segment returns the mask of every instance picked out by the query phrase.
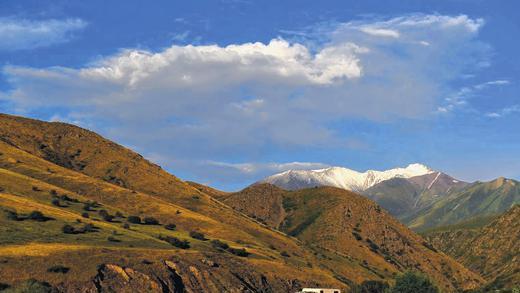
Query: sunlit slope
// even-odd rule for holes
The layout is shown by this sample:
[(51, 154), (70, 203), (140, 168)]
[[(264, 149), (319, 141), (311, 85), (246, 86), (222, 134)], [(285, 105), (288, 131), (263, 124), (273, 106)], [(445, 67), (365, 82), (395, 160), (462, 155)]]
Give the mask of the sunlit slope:
[[(214, 212), (231, 214), (243, 229), (237, 229), (234, 225), (222, 223), (210, 217), (157, 197), (124, 188), (53, 164), (2, 142), (0, 146), (0, 223), (0, 260), (7, 261), (9, 265), (0, 267), (1, 282), (12, 284), (30, 278), (36, 278), (57, 284), (63, 282), (68, 289), (76, 283), (90, 284), (98, 273), (98, 265), (105, 263), (141, 267), (144, 259), (160, 264), (159, 272), (167, 271), (163, 261), (176, 255), (180, 262), (199, 262), (203, 258), (219, 259), (222, 274), (247, 274), (260, 278), (261, 274), (271, 278), (266, 281), (275, 288), (284, 282), (283, 278), (298, 279), (303, 283), (311, 276), (314, 281), (323, 284), (346, 286), (337, 280), (332, 272), (316, 267), (309, 267), (306, 263), (318, 263), (313, 254), (302, 247), (294, 240), (276, 231), (271, 230), (219, 203), (214, 204), (220, 208)], [(245, 248), (251, 255), (245, 258), (214, 250), (209, 242), (191, 238), (188, 234), (194, 230), (202, 232), (210, 239), (219, 239), (236, 248)], [(157, 218), (162, 225), (149, 225), (131, 224), (128, 229), (123, 226), (130, 215)], [(190, 250), (181, 250), (158, 238), (158, 235), (175, 237), (190, 241)], [(87, 233), (66, 234), (62, 232), (63, 225), (69, 225), (80, 231), (88, 223), (96, 227), (95, 231)], [(64, 265), (75, 273), (62, 275), (44, 271), (54, 264)], [(50, 219), (42, 222), (24, 218), (34, 211), (38, 211)], [(100, 205), (88, 212), (90, 218), (83, 218), (85, 202), (97, 201)], [(105, 210), (112, 215), (120, 214), (121, 218), (117, 217), (108, 223), (100, 214), (99, 210)], [(294, 256), (288, 260), (280, 255), (277, 249), (290, 251)], [(241, 286), (236, 276), (232, 278), (220, 282)], [(58, 207), (52, 200), (64, 195), (71, 200), (61, 200)], [(176, 223), (176, 229), (172, 231), (164, 228), (167, 223)], [(22, 220), (9, 219), (9, 214), (15, 212)], [(191, 270), (187, 267), (185, 276), (190, 276)], [(277, 268), (275, 274), (271, 268)]]
[(489, 224), (481, 228), (450, 227), (439, 231), (427, 232), (426, 237), (437, 247), (458, 260), (469, 268), (481, 273), (485, 278), (491, 281), (490, 289), (496, 288), (511, 287), (520, 285), (520, 205), (516, 205), (508, 211), (495, 219)]
[(285, 191), (269, 184), (256, 184), (229, 196), (223, 201), (238, 210), (262, 221), (278, 227), (283, 231), (302, 240), (307, 246), (323, 248), (362, 266), (384, 278), (396, 272), (408, 270), (419, 270), (434, 279), (446, 291), (476, 287), (481, 281), (480, 277), (465, 268), (449, 257), (431, 247), (426, 241), (403, 225), (372, 201), (352, 192), (332, 187), (323, 187), (292, 191)]

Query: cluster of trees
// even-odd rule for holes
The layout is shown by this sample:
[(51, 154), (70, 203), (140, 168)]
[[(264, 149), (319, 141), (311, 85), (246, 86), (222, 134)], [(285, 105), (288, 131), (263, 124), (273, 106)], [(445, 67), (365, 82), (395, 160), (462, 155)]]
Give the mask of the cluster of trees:
[(396, 282), (394, 286), (390, 287), (388, 283), (380, 281), (365, 281), (361, 284), (353, 288), (352, 291), (354, 293), (438, 293), (440, 292), (433, 282), (429, 280), (426, 276), (413, 272), (406, 272), (396, 278)]

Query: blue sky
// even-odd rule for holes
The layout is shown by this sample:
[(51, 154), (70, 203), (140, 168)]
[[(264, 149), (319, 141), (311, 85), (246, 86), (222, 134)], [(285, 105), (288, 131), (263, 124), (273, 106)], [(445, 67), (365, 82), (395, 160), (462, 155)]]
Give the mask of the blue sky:
[(0, 2), (0, 111), (52, 121), (63, 121), (89, 128), (141, 153), (181, 178), (196, 181), (227, 190), (236, 190), (265, 176), (292, 168), (318, 168), (331, 165), (344, 166), (358, 170), (390, 168), (420, 162), (464, 180), (486, 180), (501, 176), (520, 179), (520, 98), (519, 94), (520, 58), (520, 24), (517, 1), (454, 0), (450, 1), (375, 1), (255, 1), (241, 0), (195, 1), (5, 1)]

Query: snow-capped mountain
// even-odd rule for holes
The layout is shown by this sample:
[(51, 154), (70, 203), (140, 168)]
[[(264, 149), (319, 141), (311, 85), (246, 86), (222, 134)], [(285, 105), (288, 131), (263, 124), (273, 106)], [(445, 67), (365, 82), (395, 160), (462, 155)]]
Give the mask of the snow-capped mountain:
[(318, 186), (332, 186), (357, 192), (361, 192), (383, 181), (394, 178), (409, 178), (434, 173), (435, 171), (421, 164), (411, 164), (404, 168), (396, 168), (384, 171), (369, 170), (365, 172), (360, 172), (342, 167), (333, 167), (315, 170), (291, 170), (270, 176), (259, 182), (269, 183), (285, 189), (292, 190)]

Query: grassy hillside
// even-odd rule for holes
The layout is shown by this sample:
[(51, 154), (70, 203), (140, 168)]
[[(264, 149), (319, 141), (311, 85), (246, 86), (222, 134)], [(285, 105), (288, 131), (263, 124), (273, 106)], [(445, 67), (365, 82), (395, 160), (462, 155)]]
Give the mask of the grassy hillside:
[(520, 203), (520, 183), (514, 180), (502, 178), (497, 179), (489, 182), (479, 182), (472, 184), (458, 192), (451, 193), (443, 199), (411, 216), (407, 217), (403, 221), (409, 225), (412, 229), (420, 231), (429, 229), (433, 227), (451, 225), (469, 219), (476, 217), (487, 217), (503, 213), (515, 204)]
[[(446, 256), (432, 248), (425, 240), (411, 231), (370, 200), (349, 191), (330, 187), (313, 188), (295, 191), (286, 191), (269, 184), (255, 184), (240, 192), (231, 194), (224, 199), (225, 203), (242, 212), (280, 229), (284, 232), (301, 240), (308, 246), (328, 250), (340, 261), (361, 265), (383, 279), (391, 278), (396, 273), (408, 270), (419, 270), (432, 278), (445, 290), (449, 292), (456, 289), (469, 288), (479, 283), (480, 278)], [(342, 268), (338, 267), (336, 271), (341, 272)]]
[(437, 247), (466, 265), (467, 267), (479, 272), (487, 279), (492, 282), (487, 289), (520, 287), (520, 205), (516, 205), (504, 214), (483, 227), (472, 228), (464, 227), (450, 227), (429, 232), (424, 236)]

